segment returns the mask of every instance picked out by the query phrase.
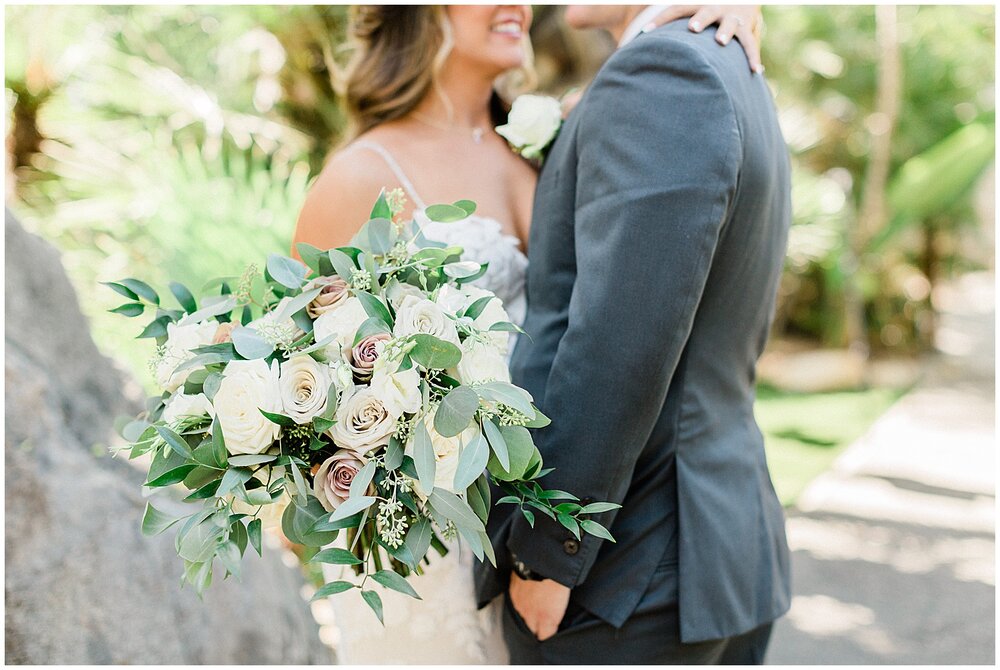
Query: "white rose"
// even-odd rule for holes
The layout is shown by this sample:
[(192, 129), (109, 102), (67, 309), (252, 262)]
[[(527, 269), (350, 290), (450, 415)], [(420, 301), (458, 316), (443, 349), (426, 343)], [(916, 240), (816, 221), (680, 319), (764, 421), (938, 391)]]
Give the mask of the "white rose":
[[(455, 489), (454, 480), (462, 448), (474, 438), (478, 429), (474, 424), (455, 437), (442, 437), (433, 427), (434, 419), (437, 408), (435, 407), (425, 416), (423, 423), (430, 437), (435, 457), (435, 472), (434, 487), (443, 489), (457, 494), (462, 492)], [(414, 490), (421, 498), (426, 498), (430, 494), (420, 487), (419, 482), (414, 482)], [(412, 457), (414, 447), (412, 437), (406, 446), (406, 453)]]
[(508, 123), (497, 127), (496, 132), (502, 136), (526, 158), (539, 158), (542, 151), (555, 137), (562, 123), (562, 111), (559, 101), (548, 96), (532, 95), (520, 95), (513, 103), (508, 118)]
[(163, 353), (156, 365), (156, 379), (159, 385), (166, 391), (173, 392), (182, 385), (193, 370), (192, 368), (175, 373), (174, 370), (182, 363), (196, 356), (191, 350), (198, 347), (211, 344), (218, 326), (216, 321), (205, 321), (181, 326), (174, 323), (167, 323), (167, 339)]
[(334, 334), (334, 340), (327, 347), (328, 354), (331, 358), (340, 356), (340, 352), (345, 348), (351, 348), (358, 329), (363, 322), (369, 318), (360, 300), (355, 297), (351, 297), (341, 303), (338, 307), (324, 313), (313, 322), (315, 342), (319, 342)]
[(396, 421), (399, 415), (389, 411), (383, 401), (367, 386), (357, 386), (350, 390), (346, 391), (337, 410), (337, 422), (327, 433), (339, 447), (354, 451), (362, 455), (376, 447), (387, 445), (396, 428)]
[(211, 403), (203, 393), (192, 395), (178, 393), (169, 399), (163, 412), (161, 418), (168, 423), (172, 424), (184, 417), (209, 415), (214, 417), (215, 412)]
[(479, 382), (494, 381), (510, 382), (509, 370), (505, 359), (497, 349), (491, 344), (469, 339), (462, 344), (462, 357), (456, 368), (456, 378), (463, 384), (471, 384)]
[(277, 439), (279, 427), (267, 419), (259, 409), (278, 414), (282, 411), (281, 397), (278, 378), (279, 370), (276, 360), (270, 367), (261, 359), (247, 361), (237, 360), (229, 361), (223, 373), (223, 379), (213, 400), (228, 451), (233, 454), (261, 454)]
[(380, 398), (388, 410), (397, 416), (407, 413), (415, 413), (421, 406), (422, 398), (420, 388), (420, 375), (414, 367), (400, 372), (394, 372), (384, 367), (377, 370), (373, 375), (370, 388), (375, 395)]
[(314, 416), (321, 414), (326, 410), (328, 401), (328, 390), (332, 380), (332, 370), (328, 365), (319, 363), (307, 355), (298, 355), (281, 364), (279, 380), (280, 391), (284, 414), (290, 417), (299, 424), (309, 423)]
[(412, 296), (406, 296), (401, 302), (397, 312), (395, 325), (393, 333), (395, 337), (405, 337), (413, 334), (422, 333), (429, 334), (455, 344), (459, 343), (458, 334), (454, 323), (444, 312), (439, 305), (425, 298), (419, 298)]
[(444, 310), (454, 315), (456, 315), (467, 307), (471, 302), (468, 295), (462, 291), (450, 285), (444, 285), (439, 290), (435, 302)]
[[(469, 304), (487, 296), (494, 296), (473, 322), (476, 327), (484, 331), (489, 331), (490, 327), (499, 322), (507, 322), (511, 320), (503, 305), (502, 301), (491, 292), (475, 286), (467, 285), (462, 289), (469, 298)], [(510, 333), (506, 331), (487, 332), (487, 336), (501, 354), (506, 354), (509, 348)]]
[(394, 310), (398, 310), (399, 306), (404, 298), (408, 296), (412, 296), (418, 298), (424, 297), (424, 292), (419, 288), (410, 284), (400, 282), (394, 278), (385, 288), (384, 293)]

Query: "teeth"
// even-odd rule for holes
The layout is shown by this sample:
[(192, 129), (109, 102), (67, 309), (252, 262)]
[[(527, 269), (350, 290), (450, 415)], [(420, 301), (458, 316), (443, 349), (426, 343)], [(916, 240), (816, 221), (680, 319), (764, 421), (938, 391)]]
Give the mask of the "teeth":
[(517, 22), (513, 21), (508, 21), (493, 26), (491, 31), (504, 34), (519, 35), (522, 33), (521, 25)]

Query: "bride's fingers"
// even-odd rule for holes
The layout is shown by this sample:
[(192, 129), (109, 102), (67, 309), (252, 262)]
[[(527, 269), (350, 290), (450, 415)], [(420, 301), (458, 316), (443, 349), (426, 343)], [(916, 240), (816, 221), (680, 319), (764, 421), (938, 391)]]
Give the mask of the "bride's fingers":
[(704, 8), (700, 5), (670, 5), (661, 12), (642, 29), (646, 32), (668, 23), (682, 18), (694, 16)]
[(715, 24), (723, 18), (724, 10), (722, 6), (716, 5), (706, 5), (700, 7), (697, 12), (693, 15), (688, 24), (689, 29), (694, 32), (700, 33), (707, 27)]
[(745, 25), (741, 25), (735, 32), (735, 37), (742, 45), (751, 69), (755, 73), (759, 74), (763, 73), (764, 69), (761, 58), (759, 40), (751, 28)]

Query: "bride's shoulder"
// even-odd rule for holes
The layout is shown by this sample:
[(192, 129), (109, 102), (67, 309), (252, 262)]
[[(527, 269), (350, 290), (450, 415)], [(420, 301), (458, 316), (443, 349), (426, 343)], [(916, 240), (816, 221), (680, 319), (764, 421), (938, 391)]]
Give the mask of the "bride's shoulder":
[(382, 188), (392, 188), (398, 185), (393, 172), (382, 158), (375, 152), (364, 150), (355, 141), (339, 149), (329, 157), (320, 173), (309, 189), (298, 219), (295, 241), (307, 241), (311, 244), (323, 248), (345, 244), (356, 231), (359, 224), (367, 220), (370, 211)]

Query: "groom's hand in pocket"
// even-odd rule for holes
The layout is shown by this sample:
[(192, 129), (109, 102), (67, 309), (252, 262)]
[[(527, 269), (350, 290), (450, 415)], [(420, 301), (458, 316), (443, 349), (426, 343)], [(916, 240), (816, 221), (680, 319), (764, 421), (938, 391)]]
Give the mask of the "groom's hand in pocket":
[(542, 641), (554, 636), (565, 614), (569, 601), (571, 589), (555, 581), (547, 579), (536, 581), (523, 579), (512, 572), (508, 595), (512, 605), (538, 640)]

